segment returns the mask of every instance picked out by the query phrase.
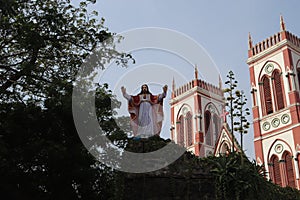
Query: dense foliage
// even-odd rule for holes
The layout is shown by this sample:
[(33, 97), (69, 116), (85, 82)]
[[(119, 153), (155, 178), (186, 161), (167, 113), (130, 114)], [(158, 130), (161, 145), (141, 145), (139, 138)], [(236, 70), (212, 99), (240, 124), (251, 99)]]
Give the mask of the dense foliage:
[[(28, 199), (32, 200), (39, 199), (123, 199), (136, 192), (142, 193), (144, 198), (150, 193), (155, 198), (169, 197), (175, 199), (179, 197), (192, 199), (200, 195), (205, 199), (299, 199), (299, 192), (289, 188), (281, 188), (265, 180), (260, 168), (254, 163), (248, 161), (245, 157), (238, 154), (231, 154), (227, 157), (213, 157), (200, 159), (188, 152), (171, 165), (156, 172), (145, 174), (132, 174), (120, 173), (100, 163), (91, 156), (80, 141), (75, 128), (72, 115), (71, 98), (75, 76), (87, 56), (91, 54), (94, 49), (101, 52), (98, 62), (100, 69), (107, 62), (114, 58), (121, 64), (126, 64), (128, 55), (116, 52), (111, 44), (105, 41), (112, 35), (103, 25), (103, 18), (100, 22), (96, 20), (97, 12), (88, 13), (87, 4), (93, 4), (92, 0), (81, 2), (79, 7), (72, 6), (69, 0), (0, 0), (0, 152), (0, 193), (1, 199)], [(172, 141), (154, 137), (142, 144), (138, 141), (128, 138), (124, 132), (130, 132), (128, 126), (125, 130), (121, 130), (114, 119), (115, 112), (110, 107), (113, 100), (116, 107), (121, 106), (108, 89), (108, 85), (97, 85), (96, 102), (98, 121), (108, 137), (121, 147), (133, 152), (150, 152), (158, 149)], [(150, 181), (145, 185), (145, 176), (156, 177), (156, 181)], [(127, 124), (126, 118), (122, 118), (118, 123)]]
[(48, 98), (59, 92), (63, 93), (66, 88), (73, 81), (85, 58), (93, 52), (91, 51), (96, 51), (102, 56), (97, 58), (96, 64), (99, 68), (103, 68), (105, 64), (113, 58), (118, 58), (118, 63), (126, 64), (126, 55), (116, 52), (111, 43), (112, 35), (103, 24), (105, 19), (97, 20), (98, 12), (88, 12), (87, 6), (95, 1), (92, 0), (82, 1), (79, 7), (74, 7), (69, 0), (23, 0), (19, 1), (13, 0), (0, 0), (0, 95), (1, 99), (8, 99), (13, 98), (19, 100), (24, 100), (24, 97), (31, 99), (41, 99)]
[[(193, 155), (188, 151), (175, 162), (166, 168), (150, 173), (137, 175), (127, 174), (124, 176), (126, 181), (133, 184), (126, 184), (125, 191), (131, 191), (130, 195), (123, 194), (126, 199), (134, 198), (155, 199), (162, 197), (166, 199), (205, 199), (236, 200), (240, 199), (245, 200), (261, 199), (268, 200), (291, 200), (300, 199), (300, 192), (296, 189), (287, 187), (283, 188), (274, 184), (266, 179), (264, 168), (258, 165), (254, 161), (250, 162), (246, 156), (241, 153), (231, 153), (227, 155), (221, 155), (218, 157), (213, 156), (205, 158), (199, 158)], [(162, 147), (170, 141), (156, 138), (149, 138), (150, 141), (144, 142), (144, 146), (137, 144), (132, 147), (136, 152), (140, 152), (141, 150), (152, 151)], [(132, 187), (139, 188), (136, 191), (130, 188)], [(159, 188), (154, 184), (160, 182)], [(157, 145), (152, 145), (155, 140)], [(144, 191), (143, 195), (138, 191)], [(155, 190), (151, 189), (153, 186)], [(179, 185), (181, 187), (175, 187)]]
[[(119, 64), (126, 64), (126, 55), (115, 51), (111, 40), (108, 40), (112, 35), (103, 24), (104, 20), (97, 20), (97, 12), (88, 12), (87, 6), (94, 1), (82, 1), (78, 7), (73, 6), (69, 0), (0, 0), (0, 132), (0, 195), (2, 199), (108, 199), (114, 196), (115, 172), (109, 168), (96, 161), (83, 146), (77, 134), (73, 120), (71, 102), (73, 83), (76, 74), (80, 69), (84, 59), (94, 51), (101, 52), (101, 56), (96, 62), (99, 68), (112, 59), (117, 59)], [(126, 135), (116, 126), (113, 117), (114, 113), (110, 106), (114, 99), (107, 85), (98, 86), (96, 97), (98, 120), (113, 141), (116, 136), (120, 139)]]
[[(0, 129), (1, 135), (0, 141), (1, 145), (0, 152), (0, 193), (2, 198), (7, 199), (95, 199), (112, 197), (114, 193), (114, 178), (115, 174), (113, 170), (97, 162), (88, 152), (83, 146), (77, 134), (73, 121), (70, 98), (68, 93), (55, 100), (51, 99), (45, 101), (45, 107), (42, 108), (31, 103), (26, 105), (22, 103), (12, 103), (2, 104), (0, 113), (1, 123)], [(99, 88), (99, 94), (102, 93), (102, 99), (111, 99), (104, 88)], [(109, 106), (102, 101), (102, 106), (97, 108), (103, 112), (108, 112)], [(111, 133), (117, 130), (110, 130)], [(109, 119), (109, 114), (105, 116)]]

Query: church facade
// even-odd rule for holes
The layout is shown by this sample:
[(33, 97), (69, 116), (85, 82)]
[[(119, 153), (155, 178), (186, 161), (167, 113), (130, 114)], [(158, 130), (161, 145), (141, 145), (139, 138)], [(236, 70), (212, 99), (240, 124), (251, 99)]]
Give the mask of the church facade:
[[(171, 139), (181, 146), (183, 146), (196, 155), (202, 157), (212, 155), (226, 154), (232, 147), (232, 140), (231, 134), (228, 130), (224, 114), (222, 113), (224, 109), (224, 98), (221, 81), (219, 82), (219, 86), (215, 86), (202, 80), (198, 79), (198, 72), (196, 67), (194, 80), (193, 80), (186, 84), (177, 88), (175, 86), (175, 80), (173, 80), (172, 89), (172, 97), (170, 102), (171, 108)], [(236, 150), (238, 149), (238, 145), (236, 141), (233, 142)]]
[[(251, 90), (253, 119), (254, 141), (255, 154), (257, 163), (265, 167), (266, 172), (268, 179), (283, 187), (288, 186), (300, 189), (300, 99), (299, 95), (300, 91), (300, 38), (286, 30), (285, 24), (281, 15), (280, 20), (280, 31), (257, 44), (253, 44), (250, 32), (248, 42), (248, 56), (247, 63), (249, 67)], [(218, 87), (199, 79), (196, 67), (194, 80), (180, 87), (176, 88), (174, 79), (172, 86), (172, 97), (170, 102), (171, 108), (171, 139), (188, 150), (199, 156), (217, 155), (229, 152), (233, 144), (236, 151), (241, 150), (236, 140), (232, 143), (232, 137), (227, 125), (224, 111), (224, 99), (221, 80)]]
[(268, 178), (277, 184), (284, 187), (288, 186), (300, 189), (299, 175), (300, 159), (300, 101), (299, 97), (300, 85), (300, 39), (296, 36), (286, 30), (282, 15), (280, 18), (280, 31), (257, 44), (253, 45), (251, 37), (249, 33), (248, 50), (248, 57), (247, 64), (249, 65), (252, 102), (255, 153), (258, 164), (265, 166)]

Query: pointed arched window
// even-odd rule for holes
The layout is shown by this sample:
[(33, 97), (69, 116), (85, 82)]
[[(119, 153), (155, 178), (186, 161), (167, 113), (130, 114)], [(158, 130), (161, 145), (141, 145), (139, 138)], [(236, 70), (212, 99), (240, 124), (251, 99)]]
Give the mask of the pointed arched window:
[(270, 82), (268, 77), (266, 76), (265, 75), (262, 79), (262, 83), (264, 98), (265, 112), (266, 114), (270, 114), (273, 113), (272, 100), (270, 85)]
[(228, 155), (230, 151), (230, 149), (227, 143), (224, 142), (221, 147), (220, 150), (220, 154), (224, 155)]
[(214, 138), (215, 136), (214, 140), (216, 140), (213, 142), (217, 142), (215, 141), (217, 140), (220, 133), (221, 121), (220, 117), (216, 114), (215, 113), (213, 118), (214, 128)]
[(212, 141), (212, 126), (213, 128), (211, 121), (212, 123), (211, 113), (208, 111), (206, 111), (204, 115), (205, 125), (205, 138), (206, 144), (211, 146), (213, 142)]
[(285, 168), (287, 179), (287, 185), (291, 187), (295, 187), (295, 180), (293, 166), (293, 160), (291, 154), (288, 152), (287, 151), (284, 155), (285, 164)]
[(179, 145), (184, 146), (184, 118), (182, 115), (180, 116), (178, 121), (179, 125), (178, 127), (179, 127), (177, 142)]
[(283, 99), (284, 95), (282, 87), (282, 82), (280, 73), (276, 70), (273, 75), (274, 79), (274, 93), (276, 101), (276, 109), (279, 110), (284, 108), (284, 101)]
[(187, 145), (189, 146), (193, 144), (193, 134), (192, 119), (192, 115), (189, 111), (186, 115), (187, 127)]
[(276, 184), (281, 186), (282, 184), (280, 169), (279, 164), (279, 160), (277, 156), (273, 155), (271, 158), (271, 162), (273, 167), (273, 182)]

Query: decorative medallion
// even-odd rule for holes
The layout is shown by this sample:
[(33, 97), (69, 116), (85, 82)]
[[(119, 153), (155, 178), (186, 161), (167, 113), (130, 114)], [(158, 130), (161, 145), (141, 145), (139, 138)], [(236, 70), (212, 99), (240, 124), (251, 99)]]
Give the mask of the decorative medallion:
[(278, 118), (274, 118), (271, 123), (274, 128), (278, 127), (280, 124), (280, 120)]
[(274, 66), (272, 64), (268, 64), (265, 68), (265, 72), (269, 74), (272, 73), (273, 69), (274, 71)]
[(281, 144), (277, 144), (275, 147), (275, 152), (279, 154), (283, 151), (283, 145)]
[(262, 127), (264, 131), (268, 131), (270, 128), (271, 127), (269, 122), (264, 122)]
[(283, 124), (287, 124), (290, 120), (290, 118), (288, 114), (284, 114), (283, 116), (282, 114), (281, 121)]

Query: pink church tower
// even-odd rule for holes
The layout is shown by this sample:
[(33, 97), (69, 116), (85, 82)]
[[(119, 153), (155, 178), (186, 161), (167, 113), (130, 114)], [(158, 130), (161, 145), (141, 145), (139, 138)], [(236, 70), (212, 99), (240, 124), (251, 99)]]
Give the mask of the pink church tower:
[(249, 33), (248, 46), (248, 57), (247, 64), (249, 65), (251, 86), (252, 86), (252, 102), (254, 134), (254, 142), (256, 157), (258, 164), (264, 165), (267, 172), (267, 176), (275, 183), (283, 187), (288, 186), (300, 189), (299, 175), (300, 155), (300, 101), (299, 97), (300, 85), (300, 39), (286, 30), (285, 24), (281, 15), (280, 18), (280, 31), (257, 44), (253, 45), (251, 36)]
[(171, 107), (171, 139), (178, 144), (183, 146), (196, 155), (203, 157), (214, 153), (215, 149), (215, 145), (218, 140), (218, 136), (222, 127), (223, 119), (221, 116), (223, 109), (224, 103), (221, 80), (218, 87), (199, 79), (197, 67), (195, 67), (195, 75), (193, 80), (177, 88), (175, 86), (175, 80), (173, 80), (172, 89), (172, 95), (170, 103)]

